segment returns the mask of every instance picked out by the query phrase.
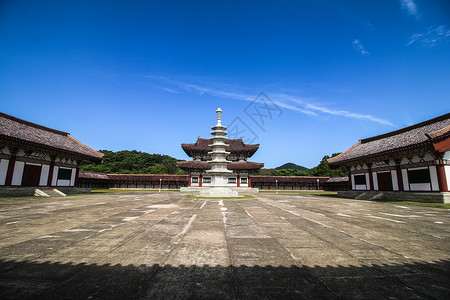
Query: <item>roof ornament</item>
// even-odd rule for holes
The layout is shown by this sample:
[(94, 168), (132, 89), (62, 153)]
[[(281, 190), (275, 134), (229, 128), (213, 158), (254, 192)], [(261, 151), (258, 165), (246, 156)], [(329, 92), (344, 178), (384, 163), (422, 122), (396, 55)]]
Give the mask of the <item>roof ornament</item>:
[(221, 119), (222, 109), (221, 111), (220, 107), (216, 110), (217, 116), (217, 125), (221, 125)]

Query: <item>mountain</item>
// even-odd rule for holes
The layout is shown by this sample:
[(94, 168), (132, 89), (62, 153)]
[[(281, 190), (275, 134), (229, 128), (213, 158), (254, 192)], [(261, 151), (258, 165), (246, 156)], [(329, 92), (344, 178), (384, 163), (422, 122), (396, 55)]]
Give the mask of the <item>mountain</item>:
[(308, 170), (308, 168), (301, 166), (298, 165), (293, 163), (287, 163), (275, 168), (276, 170), (289, 169), (304, 170)]

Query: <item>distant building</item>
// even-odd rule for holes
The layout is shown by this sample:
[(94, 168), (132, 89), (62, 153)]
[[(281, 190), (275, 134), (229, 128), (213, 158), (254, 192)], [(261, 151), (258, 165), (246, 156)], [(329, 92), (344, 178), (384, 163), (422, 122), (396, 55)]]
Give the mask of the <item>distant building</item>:
[(330, 167), (346, 167), (349, 173), (351, 191), (386, 191), (409, 192), (436, 192), (445, 193), (449, 191), (450, 175), (450, 113), (436, 118), (391, 132), (377, 136), (361, 140), (352, 147), (338, 156), (328, 159)]
[(103, 154), (95, 151), (79, 142), (68, 133), (49, 128), (19, 119), (0, 112), (0, 186), (9, 187), (76, 187), (78, 184), (78, 177), (80, 165), (83, 160), (88, 160), (96, 162), (101, 162)]
[[(228, 177), (228, 185), (231, 187), (251, 187), (251, 173), (263, 167), (264, 163), (251, 162), (247, 160), (259, 149), (259, 144), (249, 145), (244, 144), (243, 139), (229, 139), (225, 142), (228, 146), (225, 151), (230, 152), (227, 158), (231, 163), (227, 165), (227, 168), (232, 171)], [(196, 143), (190, 144), (181, 144), (182, 148), (188, 156), (193, 158), (194, 160), (178, 162), (177, 165), (184, 170), (189, 173), (188, 186), (195, 187), (205, 187), (211, 185), (211, 176), (205, 171), (211, 169), (211, 165), (207, 161), (212, 159), (209, 153), (213, 149), (209, 146), (212, 144), (211, 140), (198, 137)]]

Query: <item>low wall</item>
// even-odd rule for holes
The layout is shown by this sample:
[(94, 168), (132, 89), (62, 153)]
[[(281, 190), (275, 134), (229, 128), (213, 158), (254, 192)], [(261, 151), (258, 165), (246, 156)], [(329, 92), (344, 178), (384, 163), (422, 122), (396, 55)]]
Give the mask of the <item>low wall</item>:
[(90, 193), (92, 189), (88, 188), (66, 187), (0, 187), (0, 197), (5, 197), (28, 196), (34, 196), (35, 190), (36, 189), (38, 188), (42, 190), (49, 189), (49, 188), (53, 189), (55, 188), (64, 193), (67, 194)]
[(353, 199), (357, 198), (361, 200), (371, 200), (371, 198), (376, 197), (376, 199), (385, 200), (408, 201), (420, 202), (443, 203), (450, 203), (450, 193), (436, 192), (414, 192), (374, 191), (338, 191), (338, 197), (349, 198)]
[[(258, 193), (259, 191), (259, 189), (257, 188), (243, 187), (225, 187), (235, 191), (236, 191), (240, 193)], [(200, 192), (200, 191), (208, 189), (210, 187), (181, 187), (180, 190), (180, 192), (192, 193), (193, 192)]]

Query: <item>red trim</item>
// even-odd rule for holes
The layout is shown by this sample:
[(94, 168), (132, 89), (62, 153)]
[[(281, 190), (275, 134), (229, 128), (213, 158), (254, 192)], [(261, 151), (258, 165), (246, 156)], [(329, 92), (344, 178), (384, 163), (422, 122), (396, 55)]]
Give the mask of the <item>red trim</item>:
[(398, 189), (399, 191), (403, 191), (404, 190), (403, 183), (403, 177), (402, 172), (400, 167), (400, 163), (397, 163), (396, 165), (397, 181), (398, 185)]
[[(369, 173), (369, 186), (370, 184), (369, 190), (373, 191), (374, 190), (373, 177), (372, 171), (370, 165), (368, 169)], [(367, 187), (366, 188), (367, 190)]]
[(17, 158), (15, 154), (12, 154), (10, 159), (9, 160), (8, 167), (5, 184), (7, 186), (11, 186), (12, 184), (12, 180), (15, 164)]
[(448, 192), (448, 184), (446, 178), (445, 170), (445, 166), (443, 165), (437, 165), (436, 167), (438, 180), (439, 186), (439, 191), (442, 192)]

